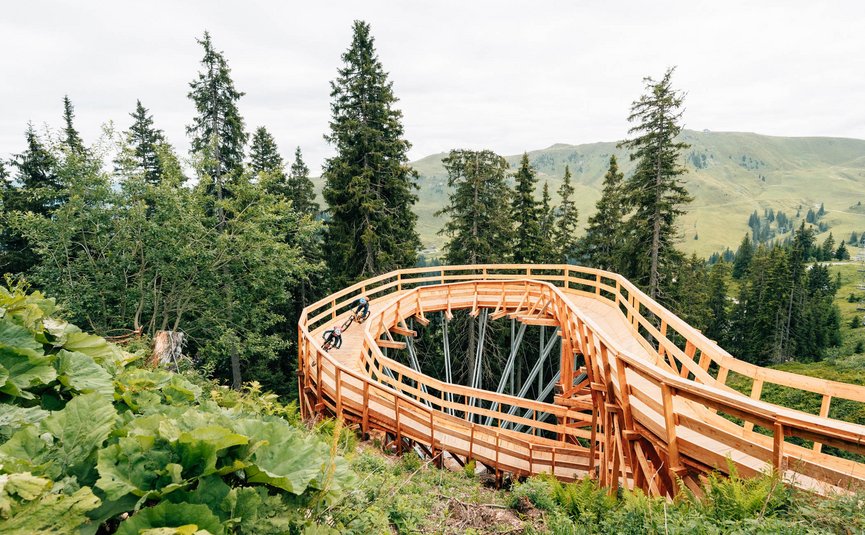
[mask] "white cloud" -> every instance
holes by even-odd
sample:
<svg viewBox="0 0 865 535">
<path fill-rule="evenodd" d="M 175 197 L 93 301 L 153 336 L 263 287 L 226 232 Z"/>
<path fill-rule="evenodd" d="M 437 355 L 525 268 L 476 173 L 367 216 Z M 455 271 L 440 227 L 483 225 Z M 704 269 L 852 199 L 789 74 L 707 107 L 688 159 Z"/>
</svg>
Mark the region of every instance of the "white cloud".
<svg viewBox="0 0 865 535">
<path fill-rule="evenodd" d="M 331 150 L 322 139 L 329 120 L 329 87 L 349 40 L 352 19 L 370 21 L 381 60 L 394 81 L 414 158 L 455 147 L 486 147 L 508 154 L 561 142 L 576 143 L 619 139 L 625 135 L 629 103 L 640 95 L 644 75 L 659 76 L 667 66 L 679 65 L 674 84 L 687 92 L 685 123 L 695 129 L 754 131 L 767 134 L 865 137 L 864 91 L 865 4 L 858 2 L 612 2 L 603 6 L 585 2 L 326 2 L 322 3 L 171 1 L 149 2 L 21 2 L 7 6 L 0 24 L 0 141 L 0 155 L 21 151 L 26 121 L 59 125 L 62 96 L 68 93 L 76 106 L 78 126 L 87 140 L 94 140 L 102 123 L 111 120 L 124 129 L 136 99 L 141 99 L 178 149 L 188 145 L 184 129 L 194 111 L 186 96 L 201 54 L 195 39 L 209 28 L 218 48 L 226 53 L 238 88 L 247 93 L 240 106 L 250 129 L 264 124 L 273 132 L 287 159 L 296 145 L 301 145 L 314 172 Z"/>
</svg>

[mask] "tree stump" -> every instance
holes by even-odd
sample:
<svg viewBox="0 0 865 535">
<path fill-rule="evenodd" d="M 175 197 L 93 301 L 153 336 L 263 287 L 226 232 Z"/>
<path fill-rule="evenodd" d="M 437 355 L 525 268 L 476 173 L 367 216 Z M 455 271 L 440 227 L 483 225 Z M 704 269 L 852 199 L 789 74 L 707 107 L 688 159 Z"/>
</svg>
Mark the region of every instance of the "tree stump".
<svg viewBox="0 0 865 535">
<path fill-rule="evenodd" d="M 181 356 L 184 337 L 184 333 L 173 331 L 157 331 L 155 338 L 152 357 L 150 363 L 153 367 L 168 367 L 173 366 L 176 371 L 178 365 L 178 360 Z"/>
</svg>

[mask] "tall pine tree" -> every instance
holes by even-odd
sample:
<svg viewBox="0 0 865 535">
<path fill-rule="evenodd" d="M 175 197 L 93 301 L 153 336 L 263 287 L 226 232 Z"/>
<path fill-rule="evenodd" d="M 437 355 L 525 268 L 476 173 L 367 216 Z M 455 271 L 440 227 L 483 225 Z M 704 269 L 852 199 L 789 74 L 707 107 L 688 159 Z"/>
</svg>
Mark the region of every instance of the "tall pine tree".
<svg viewBox="0 0 865 535">
<path fill-rule="evenodd" d="M 415 228 L 417 217 L 411 207 L 417 200 L 417 174 L 408 164 L 407 152 L 411 144 L 403 138 L 402 112 L 394 107 L 397 101 L 390 81 L 376 53 L 369 23 L 354 21 L 352 44 L 342 56 L 344 64 L 338 71 L 338 78 L 331 83 L 331 110 L 330 133 L 324 138 L 336 148 L 337 155 L 325 162 L 324 171 L 325 185 L 323 194 L 329 208 L 330 217 L 327 221 L 326 234 L 329 267 L 338 284 L 343 284 L 394 269 L 415 265 L 420 240 Z"/>
<path fill-rule="evenodd" d="M 647 287 L 649 295 L 654 299 L 663 298 L 665 287 L 672 283 L 671 271 L 682 256 L 674 247 L 677 217 L 685 212 L 682 206 L 692 200 L 679 178 L 686 171 L 680 162 L 682 150 L 688 148 L 688 144 L 675 140 L 681 131 L 683 95 L 672 88 L 673 68 L 667 70 L 661 80 L 656 81 L 650 77 L 645 78 L 646 93 L 633 103 L 628 121 L 637 124 L 629 129 L 629 134 L 636 136 L 620 144 L 631 150 L 631 159 L 637 162 L 634 174 L 628 182 L 627 189 L 634 214 L 629 220 L 631 271 L 628 275 Z"/>
<path fill-rule="evenodd" d="M 551 196 L 549 190 L 549 183 L 545 180 L 542 190 L 542 198 L 539 209 L 540 237 L 538 262 L 543 263 L 556 263 L 560 262 L 559 248 L 554 234 L 556 219 L 556 208 L 551 205 Z"/>
<path fill-rule="evenodd" d="M 296 210 L 314 217 L 319 213 L 320 209 L 318 204 L 315 200 L 316 196 L 313 182 L 309 179 L 309 169 L 303 159 L 301 149 L 298 145 L 295 152 L 294 160 L 291 166 L 288 181 L 288 197 L 292 202 Z"/>
<path fill-rule="evenodd" d="M 13 182 L 3 181 L 3 203 L 6 216 L 27 212 L 46 217 L 65 201 L 63 182 L 58 173 L 58 161 L 50 149 L 43 144 L 32 125 L 28 124 L 25 134 L 27 148 L 21 153 L 14 156 L 10 162 L 14 173 Z M 25 236 L 15 230 L 11 225 L 3 224 L 0 235 L 0 270 L 12 273 L 28 273 L 36 263 L 37 257 Z"/>
<path fill-rule="evenodd" d="M 733 264 L 732 273 L 733 278 L 740 279 L 744 277 L 750 266 L 754 253 L 754 248 L 752 244 L 748 233 L 746 233 L 735 254 L 735 259 Z"/>
<path fill-rule="evenodd" d="M 624 223 L 625 210 L 624 205 L 625 200 L 623 186 L 624 175 L 619 170 L 616 158 L 613 154 L 610 158 L 608 170 L 604 177 L 602 195 L 596 204 L 596 212 L 589 218 L 586 233 L 580 244 L 580 257 L 581 261 L 591 266 L 606 270 L 619 271 L 624 264 L 622 259 L 625 234 Z"/>
<path fill-rule="evenodd" d="M 162 162 L 159 153 L 159 147 L 166 142 L 163 131 L 155 128 L 152 116 L 138 99 L 135 111 L 130 114 L 134 121 L 126 133 L 126 141 L 128 149 L 117 162 L 118 166 L 128 169 L 136 173 L 140 173 L 149 184 L 156 185 L 161 181 L 163 173 Z"/>
<path fill-rule="evenodd" d="M 252 137 L 250 148 L 250 167 L 254 174 L 265 173 L 273 175 L 284 175 L 284 162 L 279 152 L 275 141 L 273 137 L 264 126 L 256 129 Z"/>
<path fill-rule="evenodd" d="M 448 215 L 449 219 L 440 232 L 449 238 L 445 246 L 445 258 L 448 264 L 471 264 L 503 262 L 509 260 L 513 232 L 510 218 L 502 216 L 510 209 L 511 192 L 506 179 L 508 165 L 504 158 L 490 151 L 452 150 L 443 161 L 450 189 L 449 204 L 435 215 Z"/>
<path fill-rule="evenodd" d="M 530 165 L 527 153 L 523 153 L 519 167 L 515 175 L 515 188 L 511 211 L 511 215 L 516 225 L 513 252 L 513 260 L 517 263 L 531 263 L 540 261 L 542 241 L 539 204 L 536 200 L 534 194 L 537 182 L 536 173 Z"/>
<path fill-rule="evenodd" d="M 198 74 L 197 79 L 190 83 L 191 90 L 188 95 L 195 105 L 197 113 L 191 125 L 187 126 L 187 134 L 191 136 L 191 150 L 200 160 L 198 171 L 204 187 L 214 198 L 217 204 L 216 211 L 220 226 L 224 225 L 221 203 L 223 199 L 231 194 L 231 181 L 240 179 L 243 165 L 244 149 L 248 136 L 237 106 L 238 101 L 245 94 L 235 89 L 228 65 L 223 53 L 215 50 L 209 33 L 205 31 L 203 39 L 197 42 L 203 46 L 204 55 L 201 61 L 202 70 Z"/>
<path fill-rule="evenodd" d="M 557 252 L 557 262 L 567 262 L 576 257 L 579 240 L 577 234 L 579 213 L 574 202 L 574 194 L 575 190 L 572 184 L 572 175 L 568 165 L 566 165 L 563 181 L 558 191 L 561 201 L 557 211 L 554 228 L 552 233 Z"/>
<path fill-rule="evenodd" d="M 63 114 L 64 125 L 63 132 L 63 141 L 67 148 L 74 154 L 81 156 L 86 154 L 82 138 L 74 126 L 74 108 L 67 94 L 63 100 L 64 109 Z"/>
</svg>

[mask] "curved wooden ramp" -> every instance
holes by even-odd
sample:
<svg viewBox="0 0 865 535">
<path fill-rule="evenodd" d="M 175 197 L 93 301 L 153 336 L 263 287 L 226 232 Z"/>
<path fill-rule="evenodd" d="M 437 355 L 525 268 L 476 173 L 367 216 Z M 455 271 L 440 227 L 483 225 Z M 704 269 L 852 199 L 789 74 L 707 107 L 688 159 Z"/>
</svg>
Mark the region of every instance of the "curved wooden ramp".
<svg viewBox="0 0 865 535">
<path fill-rule="evenodd" d="M 324 411 L 359 425 L 365 434 L 373 428 L 385 431 L 399 450 L 413 443 L 438 459 L 445 451 L 461 462 L 473 458 L 497 471 L 522 476 L 549 472 L 566 481 L 590 475 L 612 490 L 619 486 L 638 487 L 654 495 L 675 496 L 680 481 L 698 493 L 698 475 L 714 469 L 728 473 L 732 464 L 741 475 L 754 475 L 774 466 L 791 484 L 820 493 L 843 492 L 865 483 L 865 427 L 829 418 L 832 401 L 837 398 L 865 403 L 865 388 L 758 367 L 736 359 L 615 273 L 568 265 L 486 265 L 422 268 L 397 271 L 358 283 L 305 308 L 299 323 L 299 370 L 301 409 L 305 417 Z M 404 349 L 403 337 L 415 335 L 406 319 L 425 326 L 435 312 L 449 316 L 461 308 L 473 315 L 485 310 L 491 319 L 509 317 L 530 325 L 557 326 L 561 340 L 560 366 L 554 403 L 546 403 L 445 382 L 387 357 L 382 348 Z M 321 331 L 347 318 L 350 305 L 361 293 L 371 299 L 371 315 L 365 323 L 344 332 L 342 348 L 326 352 L 321 349 Z M 810 414 L 761 401 L 762 388 L 769 383 L 821 399 L 820 414 Z M 745 396 L 725 385 L 731 371 L 752 379 L 751 396 Z"/>
</svg>

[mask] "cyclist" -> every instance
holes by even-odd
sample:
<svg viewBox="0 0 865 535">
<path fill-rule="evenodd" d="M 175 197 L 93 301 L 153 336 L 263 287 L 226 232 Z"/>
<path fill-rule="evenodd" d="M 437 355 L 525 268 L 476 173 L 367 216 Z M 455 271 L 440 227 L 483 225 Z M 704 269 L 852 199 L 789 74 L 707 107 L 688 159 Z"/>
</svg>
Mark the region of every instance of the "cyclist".
<svg viewBox="0 0 865 535">
<path fill-rule="evenodd" d="M 341 328 L 337 326 L 332 327 L 334 328 L 324 331 L 323 336 L 325 340 L 325 345 L 329 347 L 334 347 L 338 350 L 340 348 L 342 343 Z"/>
<path fill-rule="evenodd" d="M 356 304 L 355 314 L 360 320 L 364 319 L 368 316 L 369 312 L 369 302 L 367 298 L 362 295 L 353 303 L 354 307 Z"/>
</svg>

